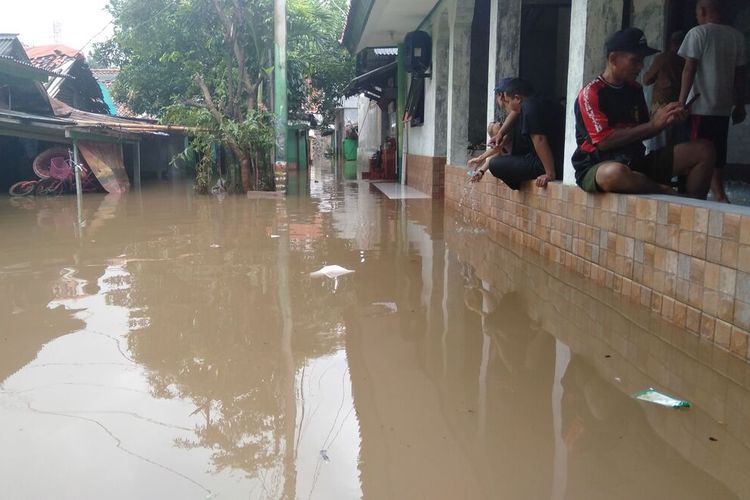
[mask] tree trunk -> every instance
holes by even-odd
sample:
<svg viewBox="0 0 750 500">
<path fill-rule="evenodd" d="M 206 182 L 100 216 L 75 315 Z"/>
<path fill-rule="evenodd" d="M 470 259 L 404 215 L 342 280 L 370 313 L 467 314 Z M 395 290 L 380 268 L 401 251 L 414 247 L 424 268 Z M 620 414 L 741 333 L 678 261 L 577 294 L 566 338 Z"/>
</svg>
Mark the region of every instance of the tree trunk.
<svg viewBox="0 0 750 500">
<path fill-rule="evenodd" d="M 239 158 L 240 166 L 240 175 L 243 193 L 248 192 L 251 188 L 250 165 L 251 161 L 250 156 L 246 153 L 242 153 Z"/>
</svg>

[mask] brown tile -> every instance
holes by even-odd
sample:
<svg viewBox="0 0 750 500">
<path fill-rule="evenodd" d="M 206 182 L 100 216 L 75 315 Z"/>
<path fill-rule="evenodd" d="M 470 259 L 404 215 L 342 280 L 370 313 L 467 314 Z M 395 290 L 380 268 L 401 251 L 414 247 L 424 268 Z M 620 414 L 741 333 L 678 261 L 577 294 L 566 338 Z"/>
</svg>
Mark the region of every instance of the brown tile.
<svg viewBox="0 0 750 500">
<path fill-rule="evenodd" d="M 655 239 L 656 245 L 660 247 L 667 248 L 669 245 L 669 233 L 668 228 L 669 226 L 660 224 L 656 226 L 656 230 Z"/>
<path fill-rule="evenodd" d="M 702 313 L 701 318 L 700 333 L 701 337 L 709 341 L 713 341 L 715 333 L 716 323 L 716 319 L 712 317 Z"/>
<path fill-rule="evenodd" d="M 637 219 L 644 220 L 653 220 L 656 218 L 657 208 L 657 201 L 643 198 L 639 198 L 636 203 L 636 215 Z"/>
<path fill-rule="evenodd" d="M 736 275 L 736 287 L 735 294 L 738 300 L 748 303 L 750 303 L 750 273 L 739 271 Z"/>
<path fill-rule="evenodd" d="M 707 250 L 706 259 L 711 262 L 717 263 L 721 263 L 721 240 L 716 237 L 707 237 Z"/>
<path fill-rule="evenodd" d="M 742 216 L 741 218 L 739 236 L 739 242 L 743 244 L 750 245 L 750 216 Z"/>
<path fill-rule="evenodd" d="M 719 307 L 719 293 L 716 291 L 705 289 L 703 295 L 703 301 L 702 308 L 705 314 L 709 314 L 712 316 L 717 316 Z"/>
<path fill-rule="evenodd" d="M 678 255 L 679 255 L 676 251 L 668 250 L 666 253 L 666 268 L 665 270 L 668 274 L 677 275 L 678 267 Z"/>
<path fill-rule="evenodd" d="M 671 203 L 663 201 L 659 201 L 657 204 L 657 213 L 656 220 L 657 224 L 667 224 L 668 218 L 668 210 Z"/>
<path fill-rule="evenodd" d="M 733 241 L 728 240 L 724 240 L 721 244 L 721 263 L 726 266 L 737 269 L 738 257 L 738 243 Z"/>
<path fill-rule="evenodd" d="M 656 247 L 650 243 L 646 243 L 644 246 L 643 262 L 645 266 L 649 266 L 654 267 L 654 256 Z"/>
<path fill-rule="evenodd" d="M 689 296 L 690 282 L 685 279 L 678 278 L 676 285 L 675 298 L 680 301 L 687 303 L 689 300 Z"/>
<path fill-rule="evenodd" d="M 687 230 L 692 230 L 694 225 L 695 215 L 695 208 L 688 206 L 683 206 L 681 212 L 680 222 L 679 224 L 682 229 Z"/>
<path fill-rule="evenodd" d="M 665 296 L 662 302 L 662 306 L 661 315 L 670 322 L 673 319 L 675 303 L 674 299 Z"/>
<path fill-rule="evenodd" d="M 719 290 L 719 287 L 721 275 L 721 266 L 710 262 L 706 262 L 704 270 L 704 285 L 707 289 L 714 290 Z"/>
<path fill-rule="evenodd" d="M 679 235 L 679 243 L 678 250 L 682 253 L 688 255 L 692 255 L 692 250 L 693 236 L 692 232 L 686 231 L 681 231 Z"/>
<path fill-rule="evenodd" d="M 700 330 L 701 314 L 700 310 L 694 307 L 687 306 L 686 328 L 694 333 L 698 333 Z"/>
<path fill-rule="evenodd" d="M 678 278 L 686 280 L 690 280 L 691 268 L 691 258 L 685 254 L 679 253 L 678 255 L 677 274 Z"/>
<path fill-rule="evenodd" d="M 692 230 L 696 232 L 703 233 L 707 233 L 708 229 L 708 223 L 709 213 L 708 209 L 702 208 L 695 208 L 695 213 L 694 222 Z"/>
<path fill-rule="evenodd" d="M 732 353 L 745 359 L 747 354 L 748 346 L 748 333 L 739 329 L 735 327 L 732 329 L 730 346 L 730 350 Z"/>
<path fill-rule="evenodd" d="M 721 319 L 729 322 L 733 321 L 734 317 L 735 303 L 735 299 L 733 295 L 719 293 L 719 303 L 717 316 Z"/>
<path fill-rule="evenodd" d="M 687 308 L 688 306 L 684 303 L 676 300 L 674 308 L 673 323 L 681 328 L 685 327 L 687 316 Z"/>
<path fill-rule="evenodd" d="M 652 294 L 651 308 L 653 312 L 659 313 L 661 312 L 663 297 L 661 293 L 654 291 Z"/>
<path fill-rule="evenodd" d="M 738 254 L 737 269 L 745 271 L 750 272 L 750 246 L 742 244 L 740 244 L 738 250 Z"/>
<path fill-rule="evenodd" d="M 707 241 L 707 237 L 705 233 L 693 233 L 693 239 L 691 248 L 692 256 L 702 259 L 706 259 Z"/>
<path fill-rule="evenodd" d="M 720 291 L 726 294 L 730 294 L 734 295 L 736 291 L 737 271 L 734 269 L 727 267 L 720 267 L 719 291 Z"/>
<path fill-rule="evenodd" d="M 703 283 L 704 281 L 706 262 L 703 260 L 695 258 L 690 258 L 691 263 L 690 266 L 690 274 L 689 278 L 691 282 L 698 283 Z"/>
<path fill-rule="evenodd" d="M 732 330 L 732 325 L 723 321 L 717 321 L 715 326 L 714 339 L 714 343 L 718 346 L 724 349 L 729 350 L 730 346 Z"/>
<path fill-rule="evenodd" d="M 688 304 L 699 309 L 702 305 L 703 293 L 705 289 L 702 284 L 694 283 L 690 283 L 689 295 Z"/>
<path fill-rule="evenodd" d="M 648 307 L 651 305 L 653 294 L 652 290 L 646 287 L 643 287 L 643 289 L 641 293 L 641 298 L 640 302 L 642 306 Z"/>
<path fill-rule="evenodd" d="M 742 301 L 736 300 L 734 306 L 734 315 L 733 324 L 742 328 L 746 330 L 750 330 L 750 305 Z"/>
<path fill-rule="evenodd" d="M 739 241 L 740 223 L 740 215 L 732 213 L 726 213 L 723 215 L 722 238 L 727 239 L 734 241 Z"/>
<path fill-rule="evenodd" d="M 683 208 L 687 208 L 682 205 L 677 203 L 669 203 L 667 210 L 667 219 L 666 224 L 673 225 L 681 225 L 682 212 Z"/>
<path fill-rule="evenodd" d="M 724 212 L 720 210 L 710 210 L 709 215 L 708 230 L 708 234 L 713 237 L 721 237 L 723 232 L 723 218 Z"/>
</svg>

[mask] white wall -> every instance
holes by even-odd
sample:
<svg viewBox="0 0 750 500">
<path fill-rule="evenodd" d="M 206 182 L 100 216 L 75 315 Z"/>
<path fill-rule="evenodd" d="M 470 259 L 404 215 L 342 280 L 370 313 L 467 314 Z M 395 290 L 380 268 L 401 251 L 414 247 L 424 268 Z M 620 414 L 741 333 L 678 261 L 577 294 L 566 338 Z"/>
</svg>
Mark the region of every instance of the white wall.
<svg viewBox="0 0 750 500">
<path fill-rule="evenodd" d="M 432 35 L 432 62 L 431 77 L 425 80 L 425 120 L 423 125 L 409 128 L 409 154 L 436 157 L 446 157 L 447 129 L 448 58 L 450 31 L 447 9 L 443 7 L 435 12 L 422 29 Z"/>
<path fill-rule="evenodd" d="M 375 152 L 379 150 L 382 140 L 381 135 L 381 112 L 377 104 L 361 94 L 358 98 L 358 113 L 357 122 L 359 126 L 358 159 L 358 167 L 360 171 L 369 171 L 369 159 Z"/>
</svg>

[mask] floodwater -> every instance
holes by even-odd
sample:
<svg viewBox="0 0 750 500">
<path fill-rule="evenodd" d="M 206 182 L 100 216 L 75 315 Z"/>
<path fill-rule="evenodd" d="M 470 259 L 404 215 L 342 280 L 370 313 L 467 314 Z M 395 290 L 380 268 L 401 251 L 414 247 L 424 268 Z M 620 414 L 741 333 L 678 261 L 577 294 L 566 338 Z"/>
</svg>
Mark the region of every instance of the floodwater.
<svg viewBox="0 0 750 500">
<path fill-rule="evenodd" d="M 194 197 L 185 185 L 154 186 L 122 197 L 87 195 L 83 212 L 85 228 L 76 231 L 75 197 L 36 201 L 0 199 L 0 494 L 8 499 L 205 499 L 210 498 L 391 499 L 750 499 L 750 370 L 748 366 L 583 280 L 478 231 L 462 231 L 462 219 L 427 200 L 389 200 L 366 182 L 338 180 L 329 170 L 319 170 L 306 182 L 289 183 L 311 194 L 280 199 Z M 690 410 L 676 410 L 638 401 L 630 395 L 651 386 L 692 403 Z M 355 271 L 338 277 L 311 277 L 311 273 L 331 264 Z"/>
</svg>

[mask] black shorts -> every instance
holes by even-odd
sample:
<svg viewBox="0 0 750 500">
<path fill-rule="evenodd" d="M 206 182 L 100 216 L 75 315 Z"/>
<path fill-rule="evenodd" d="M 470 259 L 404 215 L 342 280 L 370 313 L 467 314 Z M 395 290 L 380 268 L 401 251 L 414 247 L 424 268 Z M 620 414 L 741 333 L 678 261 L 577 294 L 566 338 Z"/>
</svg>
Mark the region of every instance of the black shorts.
<svg viewBox="0 0 750 500">
<path fill-rule="evenodd" d="M 691 115 L 689 124 L 690 140 L 705 139 L 713 143 L 716 153 L 716 168 L 722 168 L 726 165 L 728 149 L 729 117 L 719 116 Z"/>
<path fill-rule="evenodd" d="M 520 189 L 522 183 L 536 178 L 545 173 L 543 165 L 540 159 L 535 154 L 528 154 L 524 155 L 512 155 L 498 156 L 490 160 L 489 169 L 493 176 L 501 180 L 512 189 L 516 190 Z"/>
</svg>

